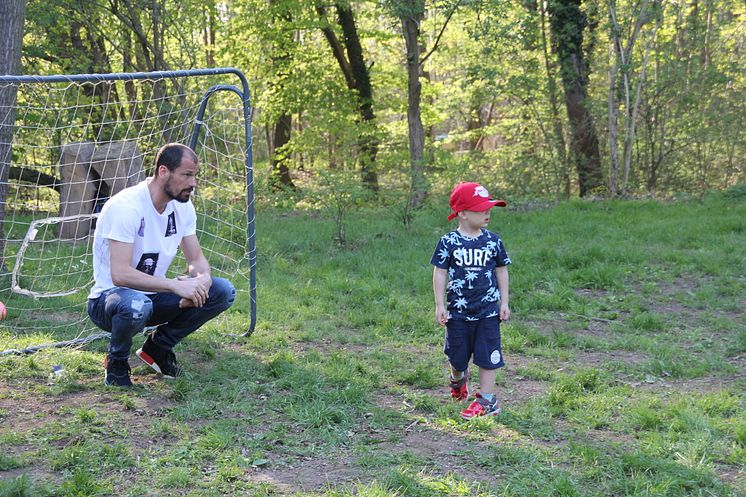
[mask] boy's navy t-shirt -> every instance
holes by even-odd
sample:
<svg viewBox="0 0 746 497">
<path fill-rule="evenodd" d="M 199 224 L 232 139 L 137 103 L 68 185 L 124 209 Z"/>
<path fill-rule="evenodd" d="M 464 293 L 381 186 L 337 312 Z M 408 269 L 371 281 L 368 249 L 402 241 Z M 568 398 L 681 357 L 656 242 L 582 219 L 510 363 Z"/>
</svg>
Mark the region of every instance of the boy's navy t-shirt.
<svg viewBox="0 0 746 497">
<path fill-rule="evenodd" d="M 499 316 L 498 303 L 500 296 L 495 275 L 495 269 L 512 263 L 498 234 L 482 228 L 480 236 L 468 237 L 455 230 L 443 235 L 437 245 L 431 261 L 434 266 L 448 271 L 447 303 L 449 318 L 470 321 Z"/>
</svg>

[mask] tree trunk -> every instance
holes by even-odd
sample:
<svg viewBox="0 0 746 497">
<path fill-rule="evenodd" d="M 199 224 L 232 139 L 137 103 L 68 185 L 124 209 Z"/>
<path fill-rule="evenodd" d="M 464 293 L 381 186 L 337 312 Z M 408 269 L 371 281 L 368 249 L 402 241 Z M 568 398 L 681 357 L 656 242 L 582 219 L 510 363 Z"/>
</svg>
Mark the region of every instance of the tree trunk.
<svg viewBox="0 0 746 497">
<path fill-rule="evenodd" d="M 552 42 L 558 57 L 567 110 L 572 134 L 571 149 L 576 166 L 581 197 L 589 195 L 599 188 L 603 186 L 603 178 L 598 140 L 592 115 L 588 107 L 587 96 L 588 79 L 583 49 L 583 32 L 586 25 L 586 18 L 580 8 L 580 0 L 549 0 L 550 30 L 552 34 Z"/>
<path fill-rule="evenodd" d="M 203 20 L 204 24 L 203 29 L 203 39 L 205 50 L 206 67 L 210 68 L 215 67 L 216 37 L 216 6 L 214 0 L 209 0 L 204 3 L 203 8 Z"/>
<path fill-rule="evenodd" d="M 375 167 L 379 144 L 378 139 L 375 135 L 375 115 L 373 109 L 372 85 L 370 79 L 369 69 L 365 62 L 353 12 L 350 6 L 337 3 L 335 7 L 337 11 L 337 23 L 342 29 L 344 36 L 344 48 L 339 41 L 333 29 L 327 24 L 322 25 L 321 29 L 343 74 L 348 88 L 356 92 L 358 99 L 358 110 L 361 122 L 367 125 L 358 142 L 361 154 L 361 170 L 363 183 L 370 190 L 376 194 L 379 190 L 378 176 Z M 326 9 L 322 4 L 316 3 L 316 10 L 322 21 L 326 23 Z"/>
<path fill-rule="evenodd" d="M 124 81 L 125 93 L 127 97 L 127 103 L 129 107 L 128 115 L 129 121 L 140 121 L 142 118 L 142 114 L 137 103 L 138 99 L 137 92 L 137 87 L 134 81 Z M 132 58 L 132 42 L 129 30 L 125 29 L 120 29 L 120 36 L 122 48 L 123 62 L 123 67 L 125 72 L 138 70 Z"/>
<path fill-rule="evenodd" d="M 379 143 L 375 133 L 375 115 L 373 109 L 373 97 L 369 69 L 365 62 L 359 36 L 355 22 L 354 15 L 349 4 L 337 3 L 336 7 L 338 18 L 338 22 L 344 34 L 344 42 L 355 87 L 359 96 L 359 110 L 361 121 L 365 126 L 359 142 L 361 153 L 361 168 L 363 183 L 372 192 L 379 192 L 378 176 L 375 167 Z"/>
<path fill-rule="evenodd" d="M 421 206 L 426 194 L 426 183 L 424 171 L 424 129 L 421 118 L 421 88 L 420 75 L 421 69 L 420 60 L 419 27 L 424 15 L 416 11 L 405 17 L 402 17 L 402 28 L 406 46 L 406 58 L 408 81 L 408 101 L 407 114 L 410 160 L 410 166 L 411 186 L 409 202 L 410 207 L 417 208 Z"/>
<path fill-rule="evenodd" d="M 278 190 L 283 188 L 296 189 L 295 185 L 292 180 L 288 166 L 289 158 L 288 151 L 284 149 L 290 141 L 292 130 L 292 116 L 283 102 L 283 108 L 278 110 L 279 114 L 272 125 L 272 134 L 268 149 L 271 163 L 271 174 L 270 183 L 273 188 Z M 284 93 L 284 81 L 288 73 L 288 66 L 290 62 L 295 42 L 292 30 L 279 28 L 278 24 L 290 24 L 292 20 L 292 14 L 282 6 L 278 6 L 278 0 L 270 0 L 270 6 L 277 9 L 277 13 L 273 16 L 271 29 L 277 29 L 280 35 L 271 47 L 271 56 L 275 81 L 270 82 L 274 92 L 278 94 Z"/>
<path fill-rule="evenodd" d="M 15 106 L 17 91 L 17 86 L 11 85 L 0 85 L 0 262 L 0 268 L 4 273 L 6 269 L 4 253 L 5 244 L 4 223 L 8 184 L 8 178 L 12 157 L 11 150 L 15 117 Z M 20 68 L 20 56 L 24 27 L 26 0 L 1 0 L 0 5 L 0 60 L 0 75 L 13 75 L 18 73 Z"/>
<path fill-rule="evenodd" d="M 547 86 L 555 143 L 555 147 L 558 159 L 560 163 L 560 183 L 564 198 L 569 198 L 571 185 L 570 186 L 569 166 L 567 158 L 565 135 L 559 109 L 559 100 L 556 81 L 555 68 L 551 61 L 546 29 L 546 4 L 543 0 L 538 3 L 538 8 L 540 12 L 541 26 L 541 36 L 547 82 Z"/>
<path fill-rule="evenodd" d="M 288 152 L 281 149 L 289 143 L 291 137 L 292 123 L 292 117 L 289 113 L 285 113 L 276 120 L 273 129 L 271 153 L 271 164 L 272 186 L 279 189 L 283 187 L 295 190 L 296 187 L 291 178 L 289 168 L 287 164 L 288 160 Z"/>
<path fill-rule="evenodd" d="M 638 78 L 635 98 L 631 110 L 627 110 L 628 117 L 627 122 L 627 132 L 625 136 L 624 147 L 624 174 L 622 188 L 622 196 L 627 195 L 629 177 L 631 169 L 632 157 L 632 148 L 636 141 L 636 127 L 642 92 L 642 88 L 645 82 L 648 62 L 650 53 L 655 41 L 657 32 L 661 25 L 662 19 L 662 14 L 661 14 L 650 36 L 649 42 L 646 47 Z"/>
</svg>

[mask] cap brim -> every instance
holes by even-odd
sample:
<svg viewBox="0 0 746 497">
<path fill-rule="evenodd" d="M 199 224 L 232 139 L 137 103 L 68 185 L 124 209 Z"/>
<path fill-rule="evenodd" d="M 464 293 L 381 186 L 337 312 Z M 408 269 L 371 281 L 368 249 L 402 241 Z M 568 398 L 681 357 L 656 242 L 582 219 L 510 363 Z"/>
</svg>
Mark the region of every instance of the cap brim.
<svg viewBox="0 0 746 497">
<path fill-rule="evenodd" d="M 485 201 L 469 207 L 459 210 L 467 210 L 475 212 L 483 212 L 488 210 L 495 206 L 502 207 L 506 207 L 507 203 L 502 200 L 485 200 Z M 454 211 L 447 218 L 449 221 L 457 217 L 459 211 Z"/>
<path fill-rule="evenodd" d="M 500 207 L 504 207 L 508 204 L 504 201 L 500 200 L 487 200 L 483 202 L 472 206 L 471 206 L 466 210 L 477 212 L 481 212 L 486 211 L 496 206 Z"/>
</svg>

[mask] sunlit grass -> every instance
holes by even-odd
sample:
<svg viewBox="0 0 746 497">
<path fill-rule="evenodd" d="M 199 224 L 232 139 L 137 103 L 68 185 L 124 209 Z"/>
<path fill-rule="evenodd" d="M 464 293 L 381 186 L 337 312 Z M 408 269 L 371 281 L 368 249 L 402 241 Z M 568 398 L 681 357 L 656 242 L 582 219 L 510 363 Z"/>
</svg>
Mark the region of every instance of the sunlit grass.
<svg viewBox="0 0 746 497">
<path fill-rule="evenodd" d="M 0 400 L 6 405 L 42 404 L 47 410 L 19 418 L 12 409 L 0 409 L 1 472 L 14 472 L 0 483 L 0 495 L 71 495 L 76 484 L 85 494 L 286 495 L 269 480 L 256 482 L 254 476 L 327 463 L 353 471 L 360 481 L 335 484 L 333 475 L 313 491 L 290 491 L 297 496 L 657 496 L 709 495 L 731 497 L 746 491 L 746 482 L 721 480 L 723 468 L 734 473 L 746 456 L 746 395 L 735 377 L 746 343 L 742 304 L 746 269 L 741 238 L 732 235 L 746 215 L 746 207 L 713 196 L 702 204 L 642 202 L 567 202 L 546 210 L 498 211 L 491 226 L 502 235 L 515 265 L 510 268 L 512 320 L 502 328 L 507 367 L 497 375 L 504 412 L 499 417 L 465 422 L 458 414 L 466 405 L 449 399 L 442 329 L 433 320 L 430 256 L 438 237 L 450 227 L 440 206 L 420 212 L 408 230 L 386 209 L 355 209 L 346 228 L 347 244 L 336 244 L 334 220 L 316 211 L 277 211 L 264 208 L 257 212 L 259 321 L 249 340 L 228 336 L 248 326 L 246 295 L 222 320 L 207 324 L 175 350 L 189 375 L 167 383 L 134 360 L 133 378 L 139 387 L 125 393 L 101 386 L 104 341 L 79 349 L 48 349 L 33 355 L 0 357 Z M 16 348 L 61 337 L 55 329 L 27 335 L 1 330 L 0 343 Z M 19 477 L 30 465 L 45 472 L 40 481 Z M 432 446 L 409 446 L 415 432 Z M 66 375 L 49 377 L 55 365 L 62 366 Z M 469 380 L 472 391 L 479 385 L 476 369 Z M 442 470 L 450 461 L 463 472 Z"/>
</svg>

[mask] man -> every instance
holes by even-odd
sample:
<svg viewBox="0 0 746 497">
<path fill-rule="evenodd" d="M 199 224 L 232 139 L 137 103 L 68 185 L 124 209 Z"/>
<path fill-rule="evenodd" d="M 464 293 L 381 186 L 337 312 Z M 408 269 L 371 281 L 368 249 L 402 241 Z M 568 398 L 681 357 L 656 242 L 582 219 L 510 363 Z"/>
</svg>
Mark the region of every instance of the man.
<svg viewBox="0 0 746 497">
<path fill-rule="evenodd" d="M 105 203 L 96 224 L 93 253 L 95 283 L 88 297 L 88 315 L 97 326 L 112 333 L 105 363 L 105 384 L 128 387 L 132 385 L 128 360 L 133 336 L 143 331 L 146 326 L 157 326 L 156 331 L 148 337 L 136 354 L 153 369 L 169 378 L 184 375 L 172 352 L 175 345 L 206 322 L 230 307 L 235 300 L 235 288 L 228 280 L 211 276 L 209 264 L 202 251 L 196 235 L 196 212 L 190 199 L 199 169 L 198 158 L 189 147 L 173 143 L 164 146 L 157 153 L 153 176 L 134 186 L 124 189 Z M 166 273 L 180 246 L 187 263 L 189 274 L 172 279 L 166 278 Z"/>
</svg>

